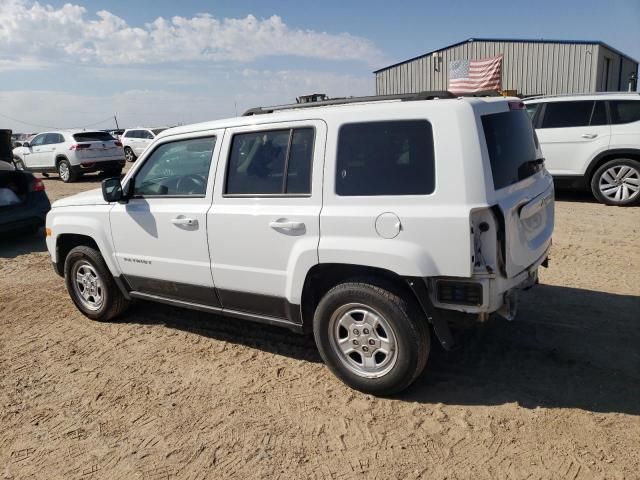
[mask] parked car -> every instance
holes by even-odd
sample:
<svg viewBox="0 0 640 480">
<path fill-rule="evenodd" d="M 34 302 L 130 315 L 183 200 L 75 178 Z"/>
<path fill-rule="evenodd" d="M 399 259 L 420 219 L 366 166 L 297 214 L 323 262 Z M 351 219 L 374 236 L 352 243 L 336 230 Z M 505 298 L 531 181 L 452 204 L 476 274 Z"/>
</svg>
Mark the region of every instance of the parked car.
<svg viewBox="0 0 640 480">
<path fill-rule="evenodd" d="M 119 141 L 121 141 L 121 137 L 125 130 L 123 129 L 117 129 L 113 130 L 106 131 L 112 136 Z"/>
<path fill-rule="evenodd" d="M 640 93 L 619 93 L 542 97 L 525 100 L 537 133 L 545 159 L 545 165 L 559 184 L 573 188 L 590 189 L 597 200 L 604 204 L 623 206 L 640 204 Z"/>
<path fill-rule="evenodd" d="M 47 218 L 47 246 L 57 273 L 64 276 L 69 295 L 79 310 L 93 320 L 109 320 L 123 313 L 131 299 L 143 299 L 286 327 L 299 332 L 312 331 L 322 358 L 336 375 L 353 388 L 377 394 L 390 394 L 408 387 L 424 368 L 430 351 L 430 324 L 446 349 L 454 342 L 447 322 L 463 312 L 483 320 L 494 311 L 510 320 L 515 316 L 518 290 L 536 285 L 538 266 L 546 265 L 554 222 L 553 182 L 543 164 L 530 120 L 521 100 L 497 98 L 430 99 L 428 94 L 409 96 L 352 99 L 251 110 L 256 115 L 169 129 L 157 137 L 123 179 L 108 179 L 96 190 L 56 201 Z"/>
<path fill-rule="evenodd" d="M 10 233 L 22 231 L 34 231 L 44 226 L 47 213 L 50 209 L 50 203 L 45 191 L 45 186 L 41 179 L 36 178 L 30 173 L 16 170 L 12 163 L 0 159 L 0 236 Z"/>
<path fill-rule="evenodd" d="M 125 157 L 128 162 L 132 162 L 136 160 L 158 135 L 166 129 L 166 127 L 158 128 L 140 128 L 128 129 L 124 131 L 121 137 L 124 149 Z"/>
<path fill-rule="evenodd" d="M 42 173 L 57 172 L 64 182 L 73 182 L 81 175 L 85 173 L 100 171 L 112 176 L 119 176 L 125 164 L 124 155 L 122 144 L 106 132 L 98 131 L 89 131 L 71 130 L 69 131 L 56 131 L 40 133 L 13 151 L 14 162 L 17 168 Z"/>
</svg>

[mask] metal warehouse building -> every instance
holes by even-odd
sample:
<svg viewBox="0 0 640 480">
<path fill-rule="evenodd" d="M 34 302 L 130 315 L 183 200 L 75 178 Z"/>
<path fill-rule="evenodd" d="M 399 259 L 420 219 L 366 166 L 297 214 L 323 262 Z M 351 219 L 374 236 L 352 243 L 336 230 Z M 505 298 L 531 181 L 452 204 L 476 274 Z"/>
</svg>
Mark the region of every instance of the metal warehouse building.
<svg viewBox="0 0 640 480">
<path fill-rule="evenodd" d="M 600 41 L 571 41 L 504 39 L 476 39 L 472 38 L 375 71 L 377 95 L 405 93 L 433 90 L 448 90 L 449 65 L 452 60 L 474 60 L 503 54 L 502 73 L 502 90 L 514 90 L 523 96 L 602 91 L 626 91 L 637 75 L 638 62 L 617 50 Z"/>
</svg>

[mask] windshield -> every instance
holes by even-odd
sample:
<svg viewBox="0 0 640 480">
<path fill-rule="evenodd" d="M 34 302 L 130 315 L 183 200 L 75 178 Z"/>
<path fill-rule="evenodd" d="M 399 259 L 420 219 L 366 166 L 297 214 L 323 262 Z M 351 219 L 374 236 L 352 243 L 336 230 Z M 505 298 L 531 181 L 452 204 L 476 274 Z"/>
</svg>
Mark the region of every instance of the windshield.
<svg viewBox="0 0 640 480">
<path fill-rule="evenodd" d="M 492 172 L 494 187 L 497 190 L 516 183 L 534 174 L 543 168 L 541 155 L 539 155 L 537 139 L 529 115 L 526 110 L 513 110 L 511 111 L 481 116 Z"/>
<path fill-rule="evenodd" d="M 163 131 L 167 129 L 165 128 L 156 128 L 151 130 L 156 136 Z"/>
</svg>

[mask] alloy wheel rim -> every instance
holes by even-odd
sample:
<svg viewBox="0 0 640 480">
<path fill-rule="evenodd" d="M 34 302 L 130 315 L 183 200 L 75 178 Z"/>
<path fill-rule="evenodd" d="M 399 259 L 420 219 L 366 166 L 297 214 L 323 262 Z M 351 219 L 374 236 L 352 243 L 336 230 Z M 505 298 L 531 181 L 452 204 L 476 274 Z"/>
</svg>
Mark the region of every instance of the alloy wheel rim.
<svg viewBox="0 0 640 480">
<path fill-rule="evenodd" d="M 83 306 L 92 311 L 96 311 L 100 309 L 104 302 L 104 297 L 105 291 L 103 282 L 93 265 L 86 261 L 78 261 L 74 266 L 72 270 L 72 275 L 74 291 L 78 300 L 82 303 Z"/>
<path fill-rule="evenodd" d="M 126 149 L 128 150 L 125 150 L 125 159 L 129 162 L 131 162 L 133 159 L 132 153 L 130 149 Z"/>
<path fill-rule="evenodd" d="M 599 190 L 603 196 L 615 202 L 623 202 L 631 200 L 637 197 L 640 193 L 640 173 L 636 168 L 625 165 L 617 165 L 609 168 L 603 172 L 599 179 Z"/>
<path fill-rule="evenodd" d="M 65 162 L 61 162 L 59 166 L 59 173 L 62 179 L 66 181 L 69 177 L 69 168 Z"/>
<path fill-rule="evenodd" d="M 379 313 L 367 305 L 351 303 L 337 309 L 330 318 L 329 327 L 330 344 L 343 366 L 356 375 L 366 378 L 378 378 L 387 374 L 395 365 L 398 354 L 397 339 L 391 324 Z"/>
</svg>

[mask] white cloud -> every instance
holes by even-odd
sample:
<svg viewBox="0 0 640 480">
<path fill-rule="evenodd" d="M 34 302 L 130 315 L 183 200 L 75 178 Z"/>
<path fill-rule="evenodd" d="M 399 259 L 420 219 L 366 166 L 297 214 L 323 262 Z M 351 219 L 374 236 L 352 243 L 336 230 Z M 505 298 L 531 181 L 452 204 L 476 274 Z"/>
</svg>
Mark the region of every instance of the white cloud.
<svg viewBox="0 0 640 480">
<path fill-rule="evenodd" d="M 127 90 L 112 94 L 86 94 L 46 90 L 30 91 L 20 90 L 0 91 L 0 122 L 4 128 L 11 128 L 17 132 L 31 132 L 49 129 L 91 126 L 91 128 L 114 128 L 111 116 L 117 112 L 119 122 L 122 127 L 169 125 L 199 122 L 223 118 L 239 114 L 251 107 L 295 102 L 295 97 L 302 94 L 317 92 L 327 93 L 331 96 L 364 95 L 373 94 L 373 83 L 369 77 L 306 71 L 292 71 L 244 70 L 230 72 L 230 81 L 236 85 L 235 90 L 220 89 L 210 86 L 181 92 L 169 91 L 157 88 Z M 17 120 L 30 124 L 25 125 Z"/>
<path fill-rule="evenodd" d="M 230 18 L 218 19 L 208 14 L 201 14 L 191 18 L 175 16 L 170 19 L 160 18 L 141 27 L 130 26 L 126 20 L 104 10 L 98 11 L 95 17 L 90 16 L 84 6 L 68 3 L 59 8 L 26 0 L 0 0 L 0 43 L 4 53 L 29 56 L 47 61 L 58 59 L 68 62 L 99 63 L 110 65 L 145 64 L 192 61 L 222 61 L 249 62 L 262 57 L 287 55 L 317 59 L 362 61 L 370 65 L 380 63 L 382 54 L 369 40 L 346 33 L 334 34 L 291 28 L 277 15 L 262 19 L 249 15 L 244 18 Z"/>
</svg>

